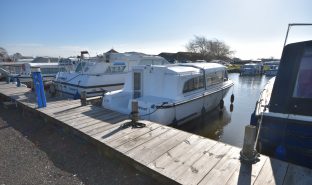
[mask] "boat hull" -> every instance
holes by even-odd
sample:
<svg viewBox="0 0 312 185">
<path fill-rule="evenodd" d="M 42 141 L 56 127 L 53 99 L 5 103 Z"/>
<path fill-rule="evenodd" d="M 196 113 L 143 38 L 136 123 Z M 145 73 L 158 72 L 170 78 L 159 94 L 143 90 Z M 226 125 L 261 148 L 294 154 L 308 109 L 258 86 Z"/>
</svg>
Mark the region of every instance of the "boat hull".
<svg viewBox="0 0 312 185">
<path fill-rule="evenodd" d="M 220 101 L 225 97 L 228 92 L 230 88 L 230 87 L 225 88 L 225 89 L 204 95 L 194 100 L 183 103 L 169 107 L 160 108 L 154 113 L 149 116 L 144 117 L 143 115 L 142 117 L 143 119 L 147 119 L 151 121 L 157 122 L 166 125 L 181 125 L 195 118 L 200 116 L 204 113 L 212 110 L 218 107 L 219 107 Z M 141 111 L 141 115 L 145 114 Z"/>
<path fill-rule="evenodd" d="M 72 73 L 60 73 L 57 77 L 53 82 L 56 92 L 57 93 L 67 97 L 76 99 L 79 98 L 82 91 L 86 92 L 87 97 L 100 96 L 109 91 L 117 90 L 123 88 L 126 73 L 111 74 L 93 75 L 82 74 Z"/>
<path fill-rule="evenodd" d="M 311 121 L 298 120 L 264 115 L 260 130 L 258 145 L 259 152 L 267 155 L 276 157 L 276 158 L 312 168 L 312 126 Z"/>
</svg>

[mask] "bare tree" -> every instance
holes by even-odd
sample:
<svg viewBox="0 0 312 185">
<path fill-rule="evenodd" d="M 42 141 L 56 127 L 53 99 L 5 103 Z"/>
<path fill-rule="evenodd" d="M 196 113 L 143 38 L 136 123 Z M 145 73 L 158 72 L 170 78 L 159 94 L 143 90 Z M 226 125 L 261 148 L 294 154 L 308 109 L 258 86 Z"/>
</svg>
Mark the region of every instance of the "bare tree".
<svg viewBox="0 0 312 185">
<path fill-rule="evenodd" d="M 234 52 L 230 50 L 230 47 L 223 42 L 218 40 L 219 39 L 209 40 L 203 36 L 195 36 L 195 38 L 187 43 L 186 47 L 187 51 L 195 53 L 199 53 L 201 55 L 202 59 L 206 59 L 204 60 L 209 61 L 213 59 L 219 59 L 224 60 L 229 59 Z"/>
<path fill-rule="evenodd" d="M 0 47 L 0 62 L 5 62 L 9 60 L 10 59 L 8 54 L 6 50 L 4 48 Z"/>
</svg>

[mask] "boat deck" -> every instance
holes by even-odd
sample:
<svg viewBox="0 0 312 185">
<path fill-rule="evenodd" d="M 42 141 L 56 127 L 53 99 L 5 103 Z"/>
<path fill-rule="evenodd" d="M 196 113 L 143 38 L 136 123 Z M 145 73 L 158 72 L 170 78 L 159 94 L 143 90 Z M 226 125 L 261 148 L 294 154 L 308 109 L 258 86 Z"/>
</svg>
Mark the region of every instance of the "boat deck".
<svg viewBox="0 0 312 185">
<path fill-rule="evenodd" d="M 47 98 L 47 107 L 43 108 L 36 108 L 35 95 L 30 89 L 0 82 L 0 98 L 4 101 L 10 101 L 16 104 L 17 107 L 24 111 L 29 111 L 42 117 L 44 121 L 58 125 L 70 134 L 74 134 L 84 139 L 91 144 L 94 144 L 100 151 L 113 158 L 116 158 L 134 167 L 149 176 L 155 177 L 160 183 L 169 184 L 257 184 L 311 184 L 312 180 L 312 170 L 265 156 L 261 154 L 260 161 L 252 165 L 241 163 L 239 154 L 241 149 L 221 142 L 219 142 L 173 128 L 148 121 L 139 121 L 146 124 L 146 127 L 140 128 L 122 127 L 123 124 L 130 121 L 126 115 L 92 105 L 82 106 L 80 100 L 67 100 L 60 98 Z"/>
</svg>

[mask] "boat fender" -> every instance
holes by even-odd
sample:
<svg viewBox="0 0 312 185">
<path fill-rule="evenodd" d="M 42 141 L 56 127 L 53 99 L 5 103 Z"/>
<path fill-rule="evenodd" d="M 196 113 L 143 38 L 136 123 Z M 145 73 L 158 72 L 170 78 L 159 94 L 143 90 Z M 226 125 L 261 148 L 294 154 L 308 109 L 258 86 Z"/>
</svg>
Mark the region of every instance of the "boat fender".
<svg viewBox="0 0 312 185">
<path fill-rule="evenodd" d="M 234 106 L 231 102 L 230 107 L 230 112 L 233 112 L 234 108 Z"/>
<path fill-rule="evenodd" d="M 232 94 L 230 100 L 232 104 L 234 101 L 234 97 L 235 99 L 234 94 Z"/>
<path fill-rule="evenodd" d="M 251 115 L 250 121 L 250 125 L 257 126 L 258 120 L 257 116 L 255 114 L 255 110 Z"/>
<path fill-rule="evenodd" d="M 224 106 L 224 101 L 225 100 L 221 99 L 219 105 L 221 110 L 223 110 Z"/>
<path fill-rule="evenodd" d="M 206 111 L 204 106 L 203 108 L 202 106 L 201 113 L 203 115 L 204 115 Z"/>
<path fill-rule="evenodd" d="M 81 97 L 78 91 L 77 89 L 77 91 L 73 98 L 74 98 L 74 100 L 80 99 Z"/>
<path fill-rule="evenodd" d="M 171 125 L 173 127 L 177 127 L 178 126 L 178 122 L 176 118 L 177 117 L 175 117 L 172 122 Z"/>
<path fill-rule="evenodd" d="M 50 97 L 55 97 L 56 93 L 56 89 L 54 84 L 51 84 L 49 88 L 49 94 L 52 96 Z"/>
</svg>

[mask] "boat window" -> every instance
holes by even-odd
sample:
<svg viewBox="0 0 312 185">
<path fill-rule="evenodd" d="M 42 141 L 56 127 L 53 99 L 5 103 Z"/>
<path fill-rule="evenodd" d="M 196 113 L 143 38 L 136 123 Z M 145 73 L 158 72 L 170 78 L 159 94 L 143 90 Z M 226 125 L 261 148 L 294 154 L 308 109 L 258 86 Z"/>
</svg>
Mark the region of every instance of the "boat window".
<svg viewBox="0 0 312 185">
<path fill-rule="evenodd" d="M 80 62 L 77 66 L 75 72 L 82 72 L 82 70 L 86 64 L 85 62 Z"/>
<path fill-rule="evenodd" d="M 294 90 L 293 96 L 297 98 L 312 98 L 312 49 L 310 48 L 311 49 L 306 49 L 301 59 L 298 73 L 296 83 Z"/>
<path fill-rule="evenodd" d="M 59 68 L 40 68 L 42 74 L 57 74 L 55 73 L 59 72 Z"/>
<path fill-rule="evenodd" d="M 126 67 L 125 65 L 123 66 L 109 66 L 106 71 L 106 73 L 117 73 L 124 72 L 124 71 Z"/>
<path fill-rule="evenodd" d="M 206 75 L 206 82 L 207 86 L 213 85 L 219 83 L 223 82 L 224 80 L 224 72 L 222 71 L 216 71 L 218 72 L 211 73 Z"/>
<path fill-rule="evenodd" d="M 204 80 L 203 76 L 198 76 L 196 77 L 195 77 L 186 81 L 183 88 L 183 93 L 185 93 L 199 89 L 203 88 L 204 86 Z"/>
<path fill-rule="evenodd" d="M 166 60 L 162 59 L 142 59 L 139 63 L 138 65 L 161 65 L 168 64 L 168 62 Z"/>
</svg>

